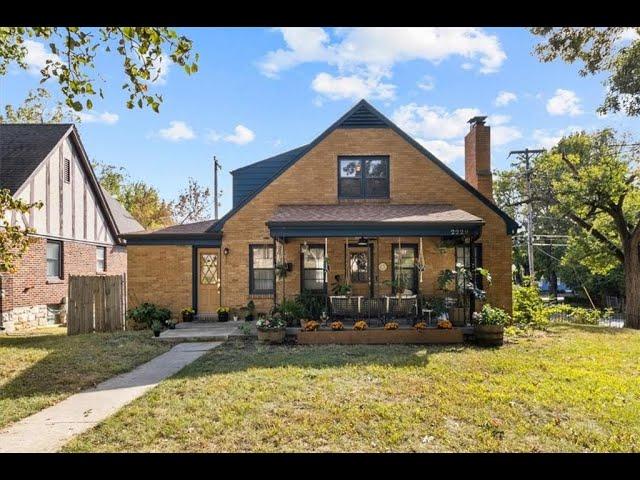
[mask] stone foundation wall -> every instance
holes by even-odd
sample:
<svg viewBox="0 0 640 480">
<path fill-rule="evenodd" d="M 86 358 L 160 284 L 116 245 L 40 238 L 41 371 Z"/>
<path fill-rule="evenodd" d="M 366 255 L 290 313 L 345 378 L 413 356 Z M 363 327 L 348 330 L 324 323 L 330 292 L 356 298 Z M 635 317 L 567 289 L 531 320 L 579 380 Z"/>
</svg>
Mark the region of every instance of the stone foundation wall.
<svg viewBox="0 0 640 480">
<path fill-rule="evenodd" d="M 8 312 L 2 313 L 2 325 L 7 333 L 10 333 L 40 326 L 45 326 L 48 324 L 47 311 L 47 305 L 33 305 L 35 306 L 18 307 Z"/>
</svg>

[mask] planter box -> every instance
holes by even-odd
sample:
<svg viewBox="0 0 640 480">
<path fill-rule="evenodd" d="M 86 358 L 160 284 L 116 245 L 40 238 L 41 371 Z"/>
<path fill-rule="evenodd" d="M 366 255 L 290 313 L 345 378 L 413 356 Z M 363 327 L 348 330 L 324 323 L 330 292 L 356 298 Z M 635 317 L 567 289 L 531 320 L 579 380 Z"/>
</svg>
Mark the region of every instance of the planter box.
<svg viewBox="0 0 640 480">
<path fill-rule="evenodd" d="M 300 331 L 297 335 L 297 343 L 302 344 L 440 344 L 463 343 L 463 337 L 462 330 L 454 328 L 452 329 L 441 329 L 430 328 L 420 331 L 413 329 L 381 330 L 367 330 L 361 331 L 345 330 L 341 331 L 321 330 L 313 332 Z"/>
<path fill-rule="evenodd" d="M 499 346 L 503 345 L 504 335 L 504 327 L 500 326 L 492 325 L 476 325 L 474 329 L 475 337 L 478 345 L 485 346 Z"/>
<path fill-rule="evenodd" d="M 286 335 L 286 329 L 281 330 L 263 331 L 257 330 L 258 340 L 267 343 L 283 343 Z"/>
</svg>

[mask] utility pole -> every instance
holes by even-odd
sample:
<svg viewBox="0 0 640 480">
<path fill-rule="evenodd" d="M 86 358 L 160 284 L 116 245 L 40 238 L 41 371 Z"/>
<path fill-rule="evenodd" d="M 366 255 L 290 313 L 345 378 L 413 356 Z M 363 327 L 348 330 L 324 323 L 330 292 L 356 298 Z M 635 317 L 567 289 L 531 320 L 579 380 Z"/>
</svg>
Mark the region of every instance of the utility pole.
<svg viewBox="0 0 640 480">
<path fill-rule="evenodd" d="M 213 197 L 214 203 L 214 219 L 218 221 L 218 211 L 219 203 L 218 198 L 219 194 L 218 185 L 218 170 L 223 169 L 218 161 L 216 156 L 214 156 L 214 193 Z"/>
<path fill-rule="evenodd" d="M 530 160 L 538 154 L 545 152 L 544 149 L 531 150 L 527 148 L 523 150 L 515 150 L 510 152 L 508 156 L 509 157 L 513 154 L 518 156 L 525 165 L 525 172 L 526 188 L 528 212 L 527 213 L 528 220 L 527 233 L 527 253 L 529 265 L 529 271 L 531 282 L 535 282 L 534 248 L 533 222 L 533 218 L 531 194 L 531 176 L 532 170 L 530 164 Z"/>
</svg>

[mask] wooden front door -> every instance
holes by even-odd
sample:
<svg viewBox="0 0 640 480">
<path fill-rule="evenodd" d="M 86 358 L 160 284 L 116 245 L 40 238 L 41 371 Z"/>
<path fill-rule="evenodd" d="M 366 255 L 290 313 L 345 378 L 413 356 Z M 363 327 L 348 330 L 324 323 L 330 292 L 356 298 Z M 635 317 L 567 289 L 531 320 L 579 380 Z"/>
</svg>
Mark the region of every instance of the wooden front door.
<svg viewBox="0 0 640 480">
<path fill-rule="evenodd" d="M 350 278 L 350 282 L 352 286 L 352 295 L 370 297 L 372 294 L 372 280 L 373 276 L 372 267 L 372 263 L 373 256 L 371 250 L 372 246 L 350 246 L 348 250 L 348 261 Z"/>
<path fill-rule="evenodd" d="M 210 315 L 216 313 L 219 306 L 220 293 L 219 292 L 220 280 L 219 259 L 220 261 L 219 249 L 213 248 L 198 248 L 197 252 L 198 258 L 198 272 L 197 270 L 198 280 L 197 311 L 197 315 Z"/>
</svg>

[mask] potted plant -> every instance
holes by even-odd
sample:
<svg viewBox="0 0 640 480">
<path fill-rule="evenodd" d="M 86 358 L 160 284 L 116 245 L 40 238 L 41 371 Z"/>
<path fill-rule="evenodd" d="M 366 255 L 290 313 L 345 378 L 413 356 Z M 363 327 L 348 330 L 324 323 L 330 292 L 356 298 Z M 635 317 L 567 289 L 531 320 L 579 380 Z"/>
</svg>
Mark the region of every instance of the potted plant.
<svg viewBox="0 0 640 480">
<path fill-rule="evenodd" d="M 229 319 L 229 314 L 230 310 L 229 307 L 220 307 L 217 309 L 218 321 L 221 322 L 227 322 Z"/>
<path fill-rule="evenodd" d="M 319 323 L 318 322 L 313 320 L 309 320 L 308 322 L 307 320 L 303 328 L 304 331 L 317 331 L 319 327 Z"/>
<path fill-rule="evenodd" d="M 480 312 L 474 312 L 472 319 L 474 326 L 476 340 L 479 345 L 486 346 L 499 346 L 503 344 L 504 334 L 504 326 L 510 323 L 510 317 L 507 312 L 499 308 L 490 306 L 489 304 L 485 304 Z"/>
<path fill-rule="evenodd" d="M 175 329 L 177 321 L 171 319 L 166 322 L 167 327 L 170 329 Z"/>
<path fill-rule="evenodd" d="M 332 284 L 331 290 L 333 295 L 340 296 L 350 296 L 352 291 L 352 286 L 349 284 L 343 281 L 341 275 L 335 275 L 336 282 Z"/>
<path fill-rule="evenodd" d="M 344 329 L 344 326 L 342 322 L 338 321 L 335 321 L 330 324 L 331 331 L 340 331 Z"/>
<path fill-rule="evenodd" d="M 189 322 L 193 321 L 195 314 L 195 309 L 191 307 L 188 307 L 181 310 L 182 320 L 184 322 Z"/>
<path fill-rule="evenodd" d="M 353 330 L 360 331 L 366 330 L 368 327 L 367 323 L 363 320 L 360 320 L 356 322 L 353 327 Z"/>
<path fill-rule="evenodd" d="M 151 328 L 155 337 L 159 337 L 161 332 L 162 332 L 163 326 L 162 322 L 158 320 L 153 320 L 151 326 Z"/>
<path fill-rule="evenodd" d="M 396 322 L 389 322 L 384 325 L 384 330 L 395 330 L 399 328 L 399 324 Z"/>
<path fill-rule="evenodd" d="M 255 311 L 256 309 L 255 304 L 253 300 L 251 300 L 247 303 L 246 308 L 245 322 L 246 321 L 253 321 L 255 318 Z"/>
<path fill-rule="evenodd" d="M 261 317 L 256 322 L 256 326 L 259 340 L 268 343 L 283 343 L 286 333 L 286 323 L 280 313 L 276 313 L 269 317 Z"/>
</svg>

